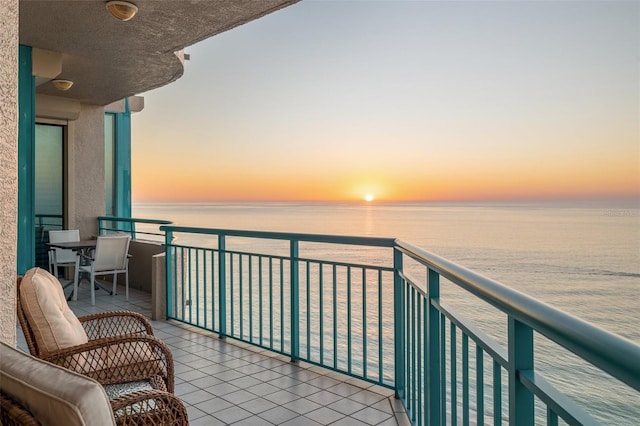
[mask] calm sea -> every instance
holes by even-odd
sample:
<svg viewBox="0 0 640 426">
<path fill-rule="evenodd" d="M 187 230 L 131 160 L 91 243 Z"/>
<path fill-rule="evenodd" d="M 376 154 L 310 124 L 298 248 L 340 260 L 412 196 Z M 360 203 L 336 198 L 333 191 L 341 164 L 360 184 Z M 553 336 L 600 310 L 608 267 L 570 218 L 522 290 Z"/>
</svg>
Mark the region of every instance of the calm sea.
<svg viewBox="0 0 640 426">
<path fill-rule="evenodd" d="M 204 227 L 344 235 L 395 237 L 439 255 L 607 330 L 640 344 L 640 207 L 637 202 L 523 203 L 503 203 L 451 204 L 433 203 L 385 204 L 375 203 L 219 203 L 197 204 L 135 204 L 133 217 L 173 220 L 174 224 Z M 555 379 L 554 383 L 588 404 L 590 410 L 606 423 L 633 424 L 640 416 L 638 395 L 622 385 L 609 381 L 568 353 L 552 355 L 540 361 Z M 614 398 L 600 401 L 602 392 L 615 394 Z M 609 415 L 614 412 L 623 412 L 622 418 Z M 470 313 L 477 309 L 473 306 L 465 306 Z"/>
</svg>

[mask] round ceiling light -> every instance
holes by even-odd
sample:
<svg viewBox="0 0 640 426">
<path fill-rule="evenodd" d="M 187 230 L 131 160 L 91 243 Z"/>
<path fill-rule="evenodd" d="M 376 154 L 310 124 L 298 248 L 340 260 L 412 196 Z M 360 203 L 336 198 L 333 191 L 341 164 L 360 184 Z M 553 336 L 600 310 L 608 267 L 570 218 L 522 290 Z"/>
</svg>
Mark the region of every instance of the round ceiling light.
<svg viewBox="0 0 640 426">
<path fill-rule="evenodd" d="M 53 81 L 52 79 L 52 83 L 58 90 L 62 91 L 66 91 L 70 89 L 74 83 L 74 82 L 70 80 L 60 79 L 54 79 Z"/>
<path fill-rule="evenodd" d="M 128 21 L 132 19 L 136 14 L 138 10 L 136 5 L 127 1 L 114 0 L 106 2 L 106 7 L 112 16 L 119 20 Z"/>
</svg>

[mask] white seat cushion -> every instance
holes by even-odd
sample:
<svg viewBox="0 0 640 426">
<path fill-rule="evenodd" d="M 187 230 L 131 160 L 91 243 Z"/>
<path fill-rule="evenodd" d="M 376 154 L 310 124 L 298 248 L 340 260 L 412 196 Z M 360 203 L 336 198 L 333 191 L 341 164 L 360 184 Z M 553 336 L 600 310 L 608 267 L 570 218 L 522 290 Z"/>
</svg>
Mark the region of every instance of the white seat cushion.
<svg viewBox="0 0 640 426">
<path fill-rule="evenodd" d="M 75 315 L 70 309 L 67 303 L 60 283 L 53 275 L 40 268 L 32 268 L 23 277 L 20 288 L 20 301 L 28 321 L 33 331 L 38 348 L 44 352 L 53 352 L 61 349 L 86 343 L 88 342 L 88 337 L 83 327 Z"/>
<path fill-rule="evenodd" d="M 0 390 L 25 408 L 44 426 L 56 426 L 60 425 L 77 426 L 89 425 L 104 426 L 116 425 L 109 400 L 103 387 L 97 382 L 87 377 L 38 359 L 0 342 Z"/>
</svg>

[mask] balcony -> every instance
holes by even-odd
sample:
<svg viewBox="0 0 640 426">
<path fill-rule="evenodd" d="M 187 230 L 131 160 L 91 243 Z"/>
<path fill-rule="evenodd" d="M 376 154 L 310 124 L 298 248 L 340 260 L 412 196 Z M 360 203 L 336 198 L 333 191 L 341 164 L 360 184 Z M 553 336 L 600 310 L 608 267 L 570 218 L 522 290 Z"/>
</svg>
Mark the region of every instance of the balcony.
<svg viewBox="0 0 640 426">
<path fill-rule="evenodd" d="M 164 251 L 153 258 L 154 281 L 151 300 L 162 300 L 168 322 L 154 322 L 159 336 L 172 346 L 176 360 L 177 392 L 188 405 L 194 424 L 234 423 L 247 424 L 498 424 L 632 424 L 638 408 L 636 403 L 640 389 L 640 346 L 397 239 L 264 232 L 175 226 L 166 222 L 120 218 L 99 218 L 100 232 L 125 231 L 142 238 L 164 238 Z M 136 293 L 129 302 L 103 294 L 98 298 L 95 310 L 130 309 L 150 316 L 152 308 L 148 293 Z M 87 294 L 71 305 L 78 315 L 93 312 Z M 597 399 L 589 399 L 588 386 L 596 387 Z"/>
<path fill-rule="evenodd" d="M 171 347 L 174 357 L 176 376 L 176 393 L 184 402 L 187 408 L 191 425 L 268 425 L 272 424 L 311 425 L 332 424 L 341 425 L 404 425 L 409 423 L 401 403 L 393 397 L 392 390 L 302 362 L 294 364 L 287 358 L 257 347 L 230 339 L 220 340 L 217 335 L 173 321 L 153 321 L 154 333 Z M 101 290 L 96 292 L 96 306 L 91 306 L 88 286 L 86 281 L 80 286 L 78 301 L 69 301 L 70 307 L 77 316 L 112 310 L 132 310 L 151 317 L 151 301 L 148 293 L 131 289 L 129 301 L 125 301 L 123 286 L 114 297 Z M 18 348 L 28 351 L 22 332 L 18 326 Z"/>
</svg>

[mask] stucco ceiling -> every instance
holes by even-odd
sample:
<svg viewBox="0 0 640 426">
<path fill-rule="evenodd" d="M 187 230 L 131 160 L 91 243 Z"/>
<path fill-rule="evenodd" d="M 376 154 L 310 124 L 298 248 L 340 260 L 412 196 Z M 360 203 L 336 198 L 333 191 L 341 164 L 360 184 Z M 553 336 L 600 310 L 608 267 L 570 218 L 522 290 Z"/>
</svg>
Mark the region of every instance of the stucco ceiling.
<svg viewBox="0 0 640 426">
<path fill-rule="evenodd" d="M 68 92 L 60 92 L 49 82 L 39 85 L 35 91 L 39 93 L 76 99 L 86 103 L 102 105 L 164 85 L 179 78 L 183 72 L 182 62 L 175 52 L 204 39 L 250 21 L 294 3 L 300 0 L 132 0 L 139 10 L 137 15 L 129 22 L 117 21 L 106 11 L 105 0 L 77 0 L 73 1 L 53 0 L 38 1 L 30 0 L 20 0 L 19 6 L 20 44 L 62 53 L 62 73 L 57 77 L 74 81 L 73 87 Z"/>
</svg>

